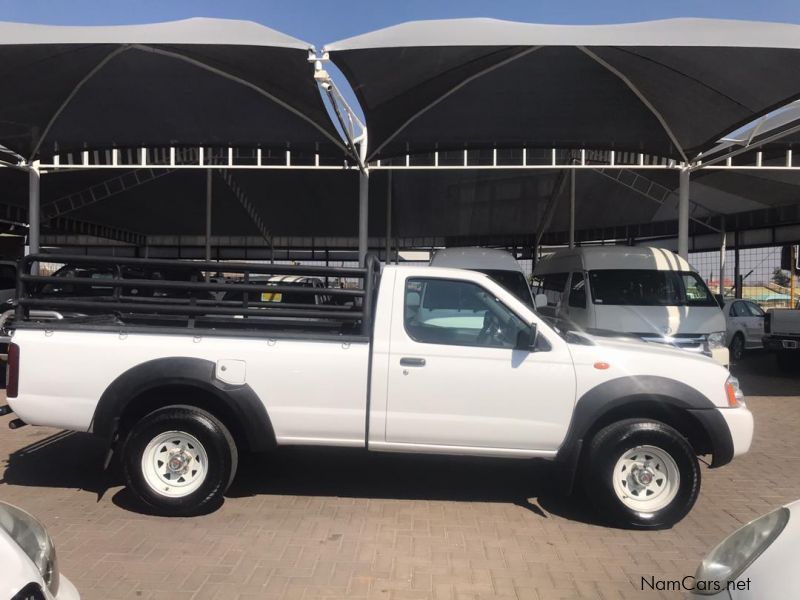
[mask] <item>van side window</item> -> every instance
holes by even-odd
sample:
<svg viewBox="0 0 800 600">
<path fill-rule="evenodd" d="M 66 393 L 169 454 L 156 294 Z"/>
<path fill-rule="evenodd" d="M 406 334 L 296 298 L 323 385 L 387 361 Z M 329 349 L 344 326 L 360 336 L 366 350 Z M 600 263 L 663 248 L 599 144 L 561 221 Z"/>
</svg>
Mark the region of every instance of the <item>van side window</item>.
<svg viewBox="0 0 800 600">
<path fill-rule="evenodd" d="M 536 294 L 544 294 L 547 296 L 548 306 L 555 307 L 561 303 L 569 274 L 567 273 L 552 273 L 536 276 L 533 278 L 533 288 Z"/>
<path fill-rule="evenodd" d="M 568 303 L 570 307 L 582 308 L 586 308 L 586 292 L 584 274 L 580 272 L 572 273 Z"/>
</svg>

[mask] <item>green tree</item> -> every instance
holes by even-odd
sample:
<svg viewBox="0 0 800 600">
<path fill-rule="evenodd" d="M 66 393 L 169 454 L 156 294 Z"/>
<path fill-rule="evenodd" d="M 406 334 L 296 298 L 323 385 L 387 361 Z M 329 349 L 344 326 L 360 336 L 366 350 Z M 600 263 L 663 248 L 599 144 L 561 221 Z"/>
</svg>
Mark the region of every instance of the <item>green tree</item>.
<svg viewBox="0 0 800 600">
<path fill-rule="evenodd" d="M 790 280 L 788 275 L 783 270 L 779 268 L 775 268 L 772 274 L 771 278 L 772 282 L 780 286 L 784 287 L 788 287 L 790 284 Z"/>
</svg>

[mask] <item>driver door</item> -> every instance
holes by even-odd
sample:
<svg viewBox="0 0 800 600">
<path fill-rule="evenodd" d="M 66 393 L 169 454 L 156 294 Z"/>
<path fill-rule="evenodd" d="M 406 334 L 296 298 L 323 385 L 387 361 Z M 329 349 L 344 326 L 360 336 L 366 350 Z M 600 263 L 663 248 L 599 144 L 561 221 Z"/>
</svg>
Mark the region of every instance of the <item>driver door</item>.
<svg viewBox="0 0 800 600">
<path fill-rule="evenodd" d="M 541 332 L 537 351 L 514 350 L 518 332 L 530 326 L 490 291 L 477 283 L 454 279 L 411 277 L 396 288 L 395 306 L 403 305 L 402 318 L 397 310 L 392 321 L 389 357 L 386 425 L 386 442 L 448 447 L 492 448 L 553 451 L 557 449 L 565 436 L 575 400 L 575 375 L 567 344 L 551 331 Z"/>
</svg>

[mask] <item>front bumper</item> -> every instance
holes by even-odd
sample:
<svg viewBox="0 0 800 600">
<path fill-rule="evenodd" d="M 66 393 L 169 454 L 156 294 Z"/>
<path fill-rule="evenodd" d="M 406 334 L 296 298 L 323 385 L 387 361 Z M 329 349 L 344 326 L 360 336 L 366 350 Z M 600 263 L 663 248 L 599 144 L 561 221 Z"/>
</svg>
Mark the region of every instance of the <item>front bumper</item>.
<svg viewBox="0 0 800 600">
<path fill-rule="evenodd" d="M 687 411 L 693 415 L 702 426 L 707 434 L 711 445 L 710 451 L 713 457 L 711 467 L 716 468 L 729 463 L 734 457 L 744 454 L 749 450 L 752 440 L 754 427 L 752 414 L 744 405 L 736 408 L 692 409 Z"/>
<path fill-rule="evenodd" d="M 748 452 L 752 442 L 754 430 L 754 422 L 752 414 L 744 405 L 737 408 L 723 408 L 717 409 L 722 415 L 729 429 L 733 445 L 733 457 L 739 456 Z"/>
<path fill-rule="evenodd" d="M 47 599 L 53 598 L 53 600 L 80 600 L 80 595 L 78 591 L 71 581 L 62 574 L 60 574 L 60 581 L 57 595 L 54 597 L 47 592 Z"/>
</svg>

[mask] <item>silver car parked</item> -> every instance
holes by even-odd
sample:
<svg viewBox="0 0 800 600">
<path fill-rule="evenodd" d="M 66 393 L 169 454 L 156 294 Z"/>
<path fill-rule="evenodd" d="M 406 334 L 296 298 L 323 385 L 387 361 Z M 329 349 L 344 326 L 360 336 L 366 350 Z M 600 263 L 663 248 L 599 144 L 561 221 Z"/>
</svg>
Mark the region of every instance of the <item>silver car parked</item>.
<svg viewBox="0 0 800 600">
<path fill-rule="evenodd" d="M 748 300 L 738 299 L 726 299 L 723 308 L 726 324 L 726 342 L 730 351 L 730 359 L 734 362 L 740 360 L 745 350 L 763 348 L 762 339 L 764 332 L 764 325 L 765 311 L 756 303 Z"/>
</svg>

